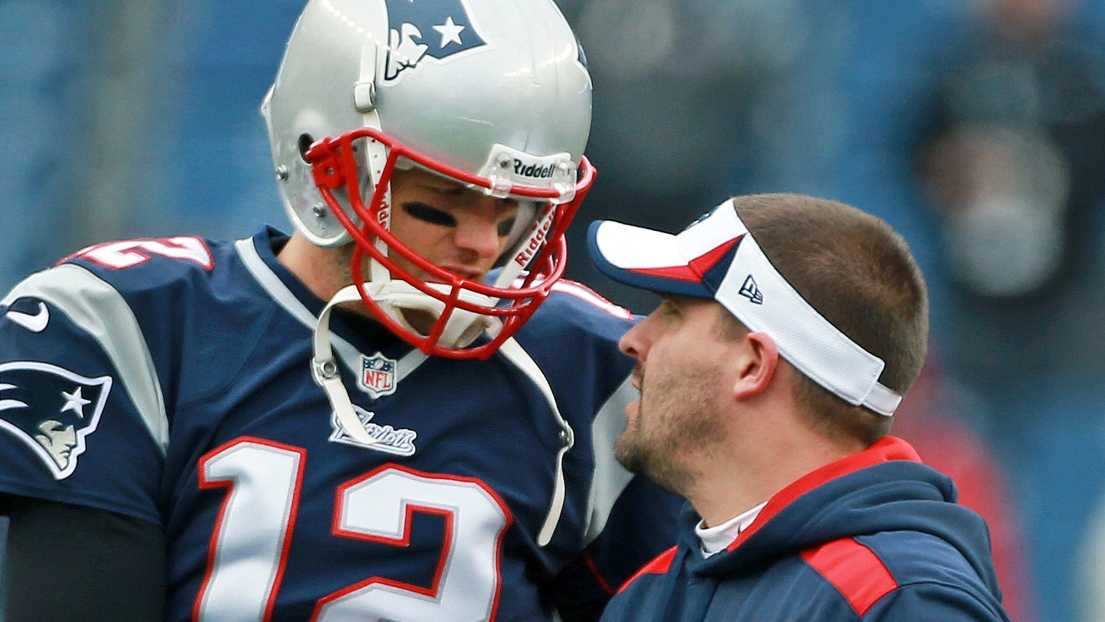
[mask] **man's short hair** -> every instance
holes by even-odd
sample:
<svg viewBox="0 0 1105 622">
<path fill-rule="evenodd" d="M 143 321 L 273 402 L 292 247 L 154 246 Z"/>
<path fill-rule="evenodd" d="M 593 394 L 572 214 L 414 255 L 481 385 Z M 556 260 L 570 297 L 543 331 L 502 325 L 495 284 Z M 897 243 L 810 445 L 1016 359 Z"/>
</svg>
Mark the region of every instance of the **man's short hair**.
<svg viewBox="0 0 1105 622">
<path fill-rule="evenodd" d="M 903 395 L 917 378 L 926 359 L 928 328 L 928 299 L 923 276 L 904 239 L 883 220 L 844 203 L 797 194 L 764 194 L 733 197 L 735 209 L 774 267 L 810 305 L 839 330 L 886 363 L 879 382 Z M 803 375 L 795 390 L 811 421 L 832 437 L 858 438 L 868 444 L 888 433 L 892 418 L 881 416 L 863 407 L 851 405 Z"/>
</svg>

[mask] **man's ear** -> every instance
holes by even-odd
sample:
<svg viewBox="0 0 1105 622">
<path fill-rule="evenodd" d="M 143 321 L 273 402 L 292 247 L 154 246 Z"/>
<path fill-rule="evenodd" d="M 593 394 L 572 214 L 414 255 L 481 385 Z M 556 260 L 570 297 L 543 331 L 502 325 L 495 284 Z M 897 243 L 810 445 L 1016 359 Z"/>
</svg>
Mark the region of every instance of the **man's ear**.
<svg viewBox="0 0 1105 622">
<path fill-rule="evenodd" d="M 736 382 L 734 388 L 734 398 L 743 399 L 762 393 L 766 390 L 775 374 L 779 363 L 779 355 L 773 339 L 764 332 L 749 332 L 743 338 L 739 354 Z"/>
</svg>

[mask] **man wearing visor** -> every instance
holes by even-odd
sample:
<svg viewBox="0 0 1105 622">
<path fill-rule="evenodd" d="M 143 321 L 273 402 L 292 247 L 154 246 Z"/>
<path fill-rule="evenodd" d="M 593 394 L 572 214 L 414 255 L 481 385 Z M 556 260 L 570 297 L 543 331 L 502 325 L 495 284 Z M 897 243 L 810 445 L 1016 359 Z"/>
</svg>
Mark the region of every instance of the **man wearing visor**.
<svg viewBox="0 0 1105 622">
<path fill-rule="evenodd" d="M 633 376 L 642 397 L 626 409 L 627 427 L 614 446 L 618 461 L 688 499 L 678 544 L 649 564 L 611 601 L 604 622 L 859 620 L 1006 621 L 984 521 L 957 503 L 952 480 L 923 464 L 911 445 L 888 434 L 895 408 L 922 368 L 927 346 L 927 295 L 922 276 L 903 239 L 883 221 L 844 204 L 799 194 L 741 196 L 727 201 L 676 236 L 612 222 L 595 222 L 590 230 L 591 256 L 605 274 L 623 283 L 660 293 L 661 306 L 621 338 L 621 349 L 638 360 Z"/>
</svg>

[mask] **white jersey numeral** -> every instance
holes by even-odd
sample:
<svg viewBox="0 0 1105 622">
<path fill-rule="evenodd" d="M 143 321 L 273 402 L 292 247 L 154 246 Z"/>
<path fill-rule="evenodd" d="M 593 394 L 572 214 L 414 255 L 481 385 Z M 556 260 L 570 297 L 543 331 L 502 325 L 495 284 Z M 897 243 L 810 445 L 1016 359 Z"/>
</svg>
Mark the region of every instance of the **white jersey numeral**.
<svg viewBox="0 0 1105 622">
<path fill-rule="evenodd" d="M 152 255 L 193 262 L 209 270 L 213 267 L 213 256 L 202 239 L 192 236 L 179 236 L 170 238 L 121 241 L 95 245 L 79 251 L 75 256 L 87 259 L 108 268 L 121 269 L 132 267 L 149 261 Z"/>
<path fill-rule="evenodd" d="M 199 466 L 201 487 L 225 487 L 229 489 L 218 518 L 208 555 L 208 568 L 197 598 L 193 618 L 197 620 L 265 620 L 270 619 L 295 521 L 305 450 L 268 441 L 243 439 L 223 447 L 202 459 Z"/>
<path fill-rule="evenodd" d="M 348 483 L 339 490 L 338 535 L 404 546 L 410 542 L 408 530 L 412 513 L 419 512 L 443 515 L 446 524 L 445 545 L 438 562 L 432 586 L 427 589 L 374 577 L 324 599 L 319 620 L 343 620 L 476 621 L 493 619 L 493 610 L 500 587 L 499 552 L 502 536 L 509 523 L 507 512 L 501 501 L 480 482 L 418 473 L 392 466 Z"/>
<path fill-rule="evenodd" d="M 338 488 L 333 535 L 403 547 L 409 545 L 411 517 L 415 512 L 441 515 L 445 523 L 444 544 L 429 588 L 373 576 L 319 599 L 312 620 L 347 620 L 424 622 L 483 621 L 494 619 L 501 583 L 499 563 L 502 537 L 512 520 L 504 502 L 482 482 L 472 479 L 421 473 L 392 464 L 347 482 Z M 205 456 L 200 463 L 201 487 L 228 487 L 209 553 L 208 570 L 196 602 L 194 620 L 269 620 L 279 587 L 294 526 L 305 455 L 302 449 L 256 439 L 240 439 Z"/>
</svg>

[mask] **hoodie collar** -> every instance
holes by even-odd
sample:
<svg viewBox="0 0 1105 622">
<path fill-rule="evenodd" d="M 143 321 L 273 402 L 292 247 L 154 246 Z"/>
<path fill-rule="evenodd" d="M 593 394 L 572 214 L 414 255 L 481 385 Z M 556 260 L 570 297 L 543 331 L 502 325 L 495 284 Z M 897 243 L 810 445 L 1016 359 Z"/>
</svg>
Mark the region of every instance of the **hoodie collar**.
<svg viewBox="0 0 1105 622">
<path fill-rule="evenodd" d="M 833 480 L 877 464 L 898 460 L 921 462 L 920 457 L 912 446 L 901 438 L 886 436 L 877 441 L 865 450 L 828 464 L 805 475 L 773 495 L 756 518 L 725 550 L 732 551 L 746 541 L 776 515 L 803 495 Z"/>
</svg>

